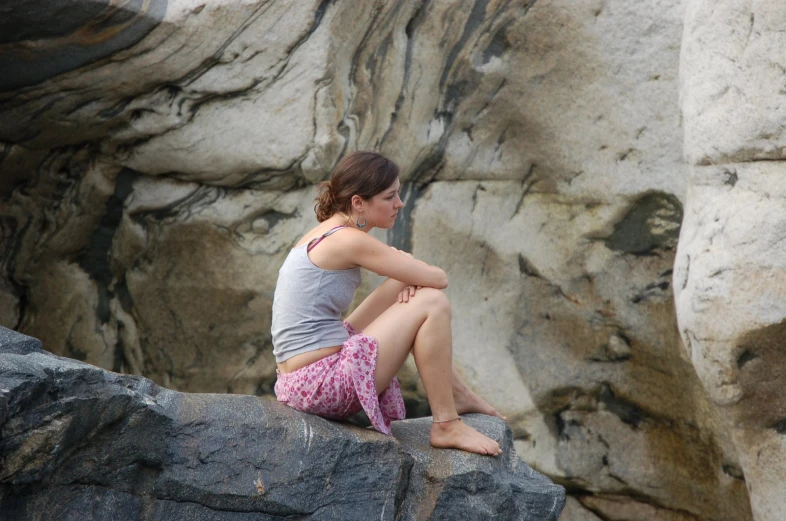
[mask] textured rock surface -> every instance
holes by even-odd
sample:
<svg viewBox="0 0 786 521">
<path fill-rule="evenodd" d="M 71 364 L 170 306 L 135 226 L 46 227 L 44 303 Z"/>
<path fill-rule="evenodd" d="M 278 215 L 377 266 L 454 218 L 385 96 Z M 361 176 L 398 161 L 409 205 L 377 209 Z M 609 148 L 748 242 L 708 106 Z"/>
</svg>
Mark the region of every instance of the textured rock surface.
<svg viewBox="0 0 786 521">
<path fill-rule="evenodd" d="M 567 486 L 576 499 L 564 518 L 737 520 L 750 519 L 746 484 L 735 445 L 702 389 L 675 329 L 671 270 L 688 179 L 683 157 L 678 75 L 684 11 L 680 0 L 604 0 L 343 2 L 242 0 L 101 3 L 69 0 L 63 12 L 16 1 L 0 6 L 0 70 L 25 70 L 25 74 L 1 75 L 0 97 L 0 323 L 43 339 L 51 351 L 117 371 L 141 374 L 178 391 L 268 393 L 275 379 L 269 337 L 270 303 L 276 272 L 287 250 L 314 221 L 310 210 L 313 188 L 345 151 L 376 148 L 401 164 L 407 207 L 385 239 L 447 269 L 455 314 L 456 358 L 469 383 L 509 415 L 518 452 L 534 467 Z M 682 88 L 687 157 L 710 157 L 720 141 L 704 141 L 711 131 L 726 136 L 721 152 L 740 161 L 737 144 L 779 140 L 777 99 L 765 119 L 746 126 L 723 115 L 751 113 L 734 104 L 777 82 L 779 73 L 751 55 L 747 69 L 759 72 L 705 97 L 697 87 Z M 739 18 L 729 2 L 711 14 L 701 2 L 687 2 L 690 27 L 712 15 L 730 22 L 703 31 L 686 30 L 683 86 L 723 83 L 722 53 L 704 52 L 703 42 L 742 42 L 735 24 L 751 20 L 747 11 Z M 423 409 L 422 392 L 409 366 L 403 381 L 412 410 Z M 765 29 L 781 15 L 754 1 L 754 27 Z M 760 46 L 734 50 L 740 56 L 779 48 L 776 34 L 764 30 Z M 699 118 L 719 99 L 714 121 Z M 775 158 L 776 149 L 761 147 L 760 157 Z"/>
<path fill-rule="evenodd" d="M 231 395 L 185 394 L 163 389 L 144 378 L 116 374 L 46 353 L 27 338 L 0 327 L 0 511 L 3 519 L 159 520 L 200 519 L 227 520 L 265 519 L 382 520 L 468 519 L 557 520 L 565 502 L 565 490 L 528 467 L 516 457 L 509 428 L 488 416 L 468 416 L 466 421 L 502 443 L 505 453 L 497 459 L 456 451 L 432 449 L 428 443 L 429 420 L 410 420 L 396 424 L 393 438 L 361 428 L 331 422 L 290 409 L 269 398 Z"/>
<path fill-rule="evenodd" d="M 786 399 L 783 395 L 786 334 L 786 166 L 783 162 L 784 139 L 783 76 L 786 60 L 782 52 L 786 26 L 783 10 L 768 2 L 709 2 L 696 0 L 687 2 L 682 61 L 682 102 L 685 119 L 685 155 L 692 169 L 674 277 L 679 326 L 686 349 L 713 405 L 718 408 L 740 454 L 741 470 L 749 490 L 754 517 L 760 521 L 786 519 L 786 506 L 780 485 L 786 478 L 786 412 Z"/>
<path fill-rule="evenodd" d="M 431 245 L 423 259 L 444 266 L 463 282 L 447 288 L 454 304 L 455 355 L 464 374 L 509 416 L 521 456 L 542 471 L 571 487 L 613 496 L 608 501 L 592 496 L 578 496 L 582 504 L 605 519 L 746 519 L 749 515 L 745 490 L 734 451 L 681 350 L 673 324 L 674 306 L 669 286 L 680 206 L 675 199 L 660 195 L 646 196 L 630 207 L 596 203 L 590 213 L 549 194 L 528 195 L 520 212 L 515 211 L 523 190 L 518 182 L 468 182 L 432 184 L 415 210 L 413 240 L 416 254 Z M 562 250 L 548 247 L 554 236 L 562 237 Z M 680 479 L 668 480 L 665 476 L 690 476 L 691 488 Z M 626 255 L 614 250 L 623 247 L 631 249 Z M 626 238 L 629 227 L 640 228 Z M 624 497 L 633 489 L 639 497 Z"/>
<path fill-rule="evenodd" d="M 685 120 L 685 158 L 693 165 L 730 164 L 740 162 L 784 159 L 786 111 L 786 92 L 783 88 L 783 76 L 786 63 L 782 50 L 786 44 L 786 14 L 777 3 L 761 0 L 748 2 L 695 0 L 687 0 L 683 46 L 681 58 L 682 109 Z"/>
</svg>

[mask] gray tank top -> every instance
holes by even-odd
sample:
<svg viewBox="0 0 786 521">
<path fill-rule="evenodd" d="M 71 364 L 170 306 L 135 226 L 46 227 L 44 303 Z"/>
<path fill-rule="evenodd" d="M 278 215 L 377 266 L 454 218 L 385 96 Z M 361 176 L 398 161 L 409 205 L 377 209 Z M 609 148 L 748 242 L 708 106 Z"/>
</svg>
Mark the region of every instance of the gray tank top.
<svg viewBox="0 0 786 521">
<path fill-rule="evenodd" d="M 319 238 L 291 250 L 280 269 L 273 300 L 271 330 L 274 356 L 278 364 L 296 355 L 327 347 L 341 345 L 349 336 L 342 323 L 342 316 L 348 308 L 361 281 L 360 269 L 332 270 L 322 269 L 313 264 L 308 256 L 308 252 L 327 236 L 345 227 L 343 226 L 332 229 Z"/>
</svg>

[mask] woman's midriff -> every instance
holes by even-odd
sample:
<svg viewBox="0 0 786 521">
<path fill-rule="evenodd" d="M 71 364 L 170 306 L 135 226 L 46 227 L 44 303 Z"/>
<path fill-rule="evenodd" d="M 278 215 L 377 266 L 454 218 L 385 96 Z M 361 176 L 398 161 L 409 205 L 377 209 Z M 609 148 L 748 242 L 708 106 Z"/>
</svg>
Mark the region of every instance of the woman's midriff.
<svg viewBox="0 0 786 521">
<path fill-rule="evenodd" d="M 323 348 L 298 355 L 296 355 L 282 362 L 277 364 L 278 371 L 283 374 L 290 373 L 302 368 L 338 352 L 342 349 L 342 345 Z"/>
</svg>

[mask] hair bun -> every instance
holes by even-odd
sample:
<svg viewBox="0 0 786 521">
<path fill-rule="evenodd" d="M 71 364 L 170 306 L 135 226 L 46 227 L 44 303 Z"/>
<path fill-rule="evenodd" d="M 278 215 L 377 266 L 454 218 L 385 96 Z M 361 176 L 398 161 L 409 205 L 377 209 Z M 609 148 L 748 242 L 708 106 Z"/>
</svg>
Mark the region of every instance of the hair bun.
<svg viewBox="0 0 786 521">
<path fill-rule="evenodd" d="M 322 222 L 332 216 L 336 210 L 336 199 L 330 181 L 326 180 L 321 182 L 317 185 L 318 194 L 315 199 L 316 203 L 314 207 L 318 222 Z"/>
</svg>

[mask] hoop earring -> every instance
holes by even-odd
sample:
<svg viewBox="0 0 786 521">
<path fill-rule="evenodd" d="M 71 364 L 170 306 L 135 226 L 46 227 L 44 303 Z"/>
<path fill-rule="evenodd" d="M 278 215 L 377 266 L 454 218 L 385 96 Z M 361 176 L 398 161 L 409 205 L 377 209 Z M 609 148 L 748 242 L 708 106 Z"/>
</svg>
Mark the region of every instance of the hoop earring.
<svg viewBox="0 0 786 521">
<path fill-rule="evenodd" d="M 356 218 L 355 223 L 357 227 L 357 228 L 361 229 L 365 228 L 367 224 L 367 221 L 364 217 L 361 225 L 360 220 L 360 218 Z"/>
</svg>

